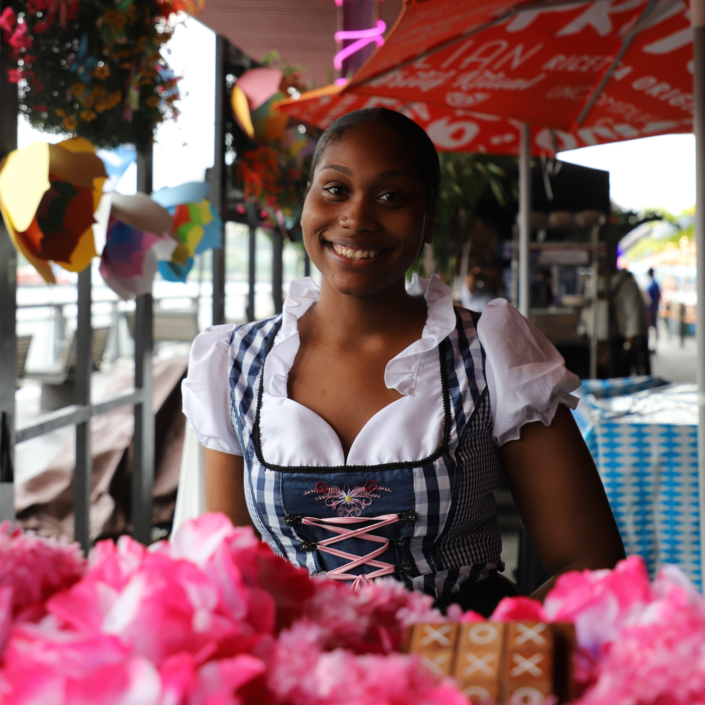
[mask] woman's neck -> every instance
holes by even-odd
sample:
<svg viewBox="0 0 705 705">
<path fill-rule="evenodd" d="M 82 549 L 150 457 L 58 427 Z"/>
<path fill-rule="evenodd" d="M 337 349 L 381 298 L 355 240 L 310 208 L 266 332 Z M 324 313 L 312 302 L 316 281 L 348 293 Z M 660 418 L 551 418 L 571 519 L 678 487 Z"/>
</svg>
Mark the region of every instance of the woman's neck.
<svg viewBox="0 0 705 705">
<path fill-rule="evenodd" d="M 330 345 L 347 348 L 364 346 L 371 343 L 398 338 L 420 337 L 426 319 L 426 304 L 424 300 L 407 294 L 404 279 L 380 293 L 366 297 L 357 297 L 340 293 L 323 279 L 318 302 L 302 318 L 305 334 L 318 340 L 324 340 Z"/>
</svg>

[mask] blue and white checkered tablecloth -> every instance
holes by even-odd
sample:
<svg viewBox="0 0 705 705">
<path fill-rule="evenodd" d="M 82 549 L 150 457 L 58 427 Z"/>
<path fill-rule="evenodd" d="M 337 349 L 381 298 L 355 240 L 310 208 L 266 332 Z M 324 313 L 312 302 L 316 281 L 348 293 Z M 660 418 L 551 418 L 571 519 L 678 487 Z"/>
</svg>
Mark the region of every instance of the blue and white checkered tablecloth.
<svg viewBox="0 0 705 705">
<path fill-rule="evenodd" d="M 644 556 L 652 576 L 665 564 L 674 564 L 683 569 L 693 582 L 702 590 L 697 452 L 697 389 L 696 385 L 670 384 L 652 377 L 605 380 L 586 380 L 577 393 L 582 400 L 574 414 L 600 473 L 628 554 Z"/>
</svg>

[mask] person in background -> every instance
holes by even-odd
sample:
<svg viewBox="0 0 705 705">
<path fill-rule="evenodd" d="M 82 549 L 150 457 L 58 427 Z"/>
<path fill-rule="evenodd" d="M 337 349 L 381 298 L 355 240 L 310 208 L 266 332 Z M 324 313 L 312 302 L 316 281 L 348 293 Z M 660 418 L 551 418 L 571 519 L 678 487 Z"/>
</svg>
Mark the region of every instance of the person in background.
<svg viewBox="0 0 705 705">
<path fill-rule="evenodd" d="M 649 268 L 648 273 L 651 280 L 647 291 L 649 295 L 648 316 L 649 314 L 649 327 L 654 329 L 655 333 L 654 352 L 658 341 L 658 318 L 661 295 L 661 291 L 658 283 L 655 279 L 654 268 Z"/>
<path fill-rule="evenodd" d="M 615 323 L 615 361 L 617 376 L 644 375 L 651 375 L 651 369 L 648 344 L 649 319 L 644 296 L 633 274 L 625 269 L 614 272 L 611 281 L 612 298 L 611 302 Z"/>
<path fill-rule="evenodd" d="M 546 268 L 536 272 L 534 282 L 531 283 L 530 290 L 530 299 L 532 308 L 548 308 L 552 306 L 554 302 L 554 296 L 551 270 Z"/>
<path fill-rule="evenodd" d="M 680 337 L 681 347 L 684 347 L 685 343 L 685 339 L 687 332 L 686 313 L 687 311 L 685 303 L 681 303 L 679 309 L 679 331 Z"/>
<path fill-rule="evenodd" d="M 672 315 L 673 315 L 671 303 L 670 301 L 666 301 L 664 305 L 665 318 L 666 322 L 666 327 L 667 339 L 670 341 L 672 337 L 673 328 L 672 323 Z"/>
</svg>

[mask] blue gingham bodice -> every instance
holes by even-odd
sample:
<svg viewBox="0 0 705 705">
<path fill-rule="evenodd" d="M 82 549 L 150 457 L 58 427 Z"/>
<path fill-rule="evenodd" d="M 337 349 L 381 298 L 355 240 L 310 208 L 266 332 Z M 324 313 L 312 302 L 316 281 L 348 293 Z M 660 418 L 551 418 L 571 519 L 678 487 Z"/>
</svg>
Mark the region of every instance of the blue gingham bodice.
<svg viewBox="0 0 705 705">
<path fill-rule="evenodd" d="M 493 491 L 499 484 L 502 470 L 498 450 L 492 435 L 492 417 L 485 371 L 485 353 L 476 331 L 478 315 L 455 307 L 456 327 L 437 347 L 443 390 L 444 434 L 437 450 L 424 458 L 366 466 L 344 465 L 334 467 L 273 464 L 263 453 L 262 433 L 259 421 L 263 405 L 262 382 L 267 353 L 281 324 L 281 316 L 236 327 L 230 339 L 230 414 L 244 455 L 246 500 L 254 524 L 273 550 L 297 565 L 307 567 L 311 574 L 339 571 L 356 556 L 365 556 L 384 539 L 386 548 L 376 559 L 378 565 L 392 566 L 395 578 L 436 598 L 457 591 L 463 583 L 478 581 L 500 566 L 501 541 L 498 529 Z M 332 534 L 328 522 L 335 524 L 336 518 L 355 522 L 382 539 L 375 544 L 363 533 L 338 541 L 333 552 L 323 549 Z M 377 568 L 374 561 L 357 566 L 351 575 L 373 574 Z M 374 529 L 375 523 L 388 516 L 398 517 L 393 522 Z"/>
</svg>

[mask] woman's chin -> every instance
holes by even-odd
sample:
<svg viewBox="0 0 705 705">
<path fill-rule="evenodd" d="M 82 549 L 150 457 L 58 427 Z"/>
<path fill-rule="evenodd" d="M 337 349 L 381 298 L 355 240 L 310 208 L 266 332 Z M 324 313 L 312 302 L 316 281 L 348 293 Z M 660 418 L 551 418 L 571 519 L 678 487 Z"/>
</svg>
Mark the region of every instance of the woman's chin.
<svg viewBox="0 0 705 705">
<path fill-rule="evenodd" d="M 363 299 L 382 295 L 401 280 L 403 287 L 405 282 L 404 273 L 400 276 L 389 276 L 381 277 L 377 274 L 373 275 L 360 271 L 356 272 L 342 271 L 328 272 L 323 273 L 324 278 L 330 287 L 340 295 Z"/>
</svg>

